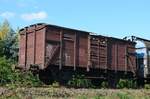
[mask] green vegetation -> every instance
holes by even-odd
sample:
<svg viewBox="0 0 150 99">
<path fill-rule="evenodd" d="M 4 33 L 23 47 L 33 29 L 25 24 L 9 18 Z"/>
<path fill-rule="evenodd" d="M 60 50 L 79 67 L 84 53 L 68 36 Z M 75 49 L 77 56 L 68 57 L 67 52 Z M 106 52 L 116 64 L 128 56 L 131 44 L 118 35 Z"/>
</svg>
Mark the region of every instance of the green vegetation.
<svg viewBox="0 0 150 99">
<path fill-rule="evenodd" d="M 108 82 L 107 81 L 103 81 L 101 84 L 101 88 L 108 88 Z"/>
<path fill-rule="evenodd" d="M 8 60 L 4 57 L 3 57 L 1 58 L 0 59 L 0 69 L 1 67 L 0 71 L 0 75 L 1 73 L 0 78 L 0 85 L 3 86 L 12 87 L 10 88 L 17 87 L 25 87 L 36 86 L 40 86 L 42 84 L 39 79 L 38 75 L 34 75 L 29 71 L 23 71 L 25 72 L 13 69 L 13 65 L 11 61 L 12 60 Z"/>
<path fill-rule="evenodd" d="M 133 80 L 127 79 L 120 79 L 117 85 L 117 88 L 121 89 L 122 88 L 137 88 L 137 82 Z"/>
<path fill-rule="evenodd" d="M 59 88 L 60 86 L 59 82 L 54 81 L 52 84 L 52 85 L 49 86 L 56 88 Z"/>
<path fill-rule="evenodd" d="M 68 85 L 72 87 L 77 87 L 78 88 L 82 87 L 87 88 L 92 87 L 90 88 L 94 87 L 91 82 L 91 80 L 87 79 L 86 79 L 84 75 L 73 75 L 72 79 L 68 82 Z"/>
<path fill-rule="evenodd" d="M 4 55 L 6 59 L 11 59 L 11 62 L 12 60 L 15 64 L 17 62 L 18 56 L 18 37 L 19 39 L 18 34 L 18 30 L 16 31 L 13 30 L 10 26 L 8 21 L 6 19 L 1 26 L 0 24 L 0 57 L 4 57 Z"/>
<path fill-rule="evenodd" d="M 149 99 L 150 97 L 150 90 L 146 90 L 142 89 L 138 90 L 128 89 L 109 89 L 85 89 L 79 88 L 81 89 L 67 88 L 62 87 L 58 88 L 49 87 L 43 88 L 44 87 L 41 87 L 37 88 L 17 88 L 12 90 L 8 90 L 3 93 L 3 95 L 0 95 L 0 98 L 5 99 Z"/>
<path fill-rule="evenodd" d="M 0 85 L 5 85 L 3 84 L 11 83 L 11 81 L 13 78 L 13 71 L 11 65 L 11 61 L 10 60 L 6 60 L 6 58 L 4 57 L 0 57 Z"/>
<path fill-rule="evenodd" d="M 125 93 L 123 93 L 119 92 L 118 94 L 117 92 L 117 96 L 120 98 L 118 99 L 133 99 L 129 94 Z"/>
<path fill-rule="evenodd" d="M 150 84 L 145 84 L 144 87 L 144 89 L 150 89 Z"/>
<path fill-rule="evenodd" d="M 40 86 L 41 84 L 40 80 L 39 79 L 38 75 L 33 75 L 31 72 L 27 71 L 23 71 L 15 70 L 15 66 L 17 65 L 18 57 L 18 38 L 19 40 L 18 34 L 18 30 L 16 31 L 13 30 L 10 26 L 8 21 L 6 19 L 0 26 L 0 86 L 7 86 L 12 88 L 16 87 L 20 87 L 25 86 L 23 87 L 36 86 Z"/>
<path fill-rule="evenodd" d="M 86 79 L 84 75 L 73 75 L 72 79 L 68 82 L 68 85 L 72 87 L 81 88 L 105 88 L 103 89 L 109 88 L 108 81 L 104 81 L 100 84 L 98 86 L 94 86 L 90 79 Z M 130 89 L 128 88 L 136 89 L 137 87 L 137 82 L 131 79 L 132 80 L 128 79 L 120 79 L 118 83 L 117 84 L 117 88 L 120 89 L 127 88 Z M 148 84 L 146 84 L 145 87 L 146 89 L 150 89 L 150 85 Z"/>
</svg>

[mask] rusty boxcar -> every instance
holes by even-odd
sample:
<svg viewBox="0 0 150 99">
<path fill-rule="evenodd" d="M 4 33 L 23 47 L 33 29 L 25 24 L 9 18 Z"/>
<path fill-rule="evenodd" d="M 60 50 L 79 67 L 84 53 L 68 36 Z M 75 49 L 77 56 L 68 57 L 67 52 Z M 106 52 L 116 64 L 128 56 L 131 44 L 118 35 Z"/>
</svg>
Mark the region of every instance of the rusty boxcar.
<svg viewBox="0 0 150 99">
<path fill-rule="evenodd" d="M 111 37 L 109 37 L 98 35 L 91 35 L 92 33 L 90 32 L 73 29 L 57 26 L 48 24 L 44 24 L 40 23 L 42 24 L 35 24 L 28 27 L 26 27 L 20 30 L 20 40 L 19 61 L 19 66 L 20 68 L 29 69 L 32 65 L 36 65 L 38 66 L 40 70 L 44 70 L 48 68 L 50 71 L 57 70 L 57 73 L 63 72 L 64 73 L 68 72 L 65 70 L 68 70 L 74 72 L 79 72 L 89 76 L 89 78 L 98 78 L 102 77 L 107 78 L 109 74 L 110 75 L 114 75 L 114 74 L 118 76 L 122 75 L 126 75 L 130 74 L 132 76 L 135 74 L 136 70 L 136 65 L 135 46 L 135 42 L 128 41 Z"/>
</svg>

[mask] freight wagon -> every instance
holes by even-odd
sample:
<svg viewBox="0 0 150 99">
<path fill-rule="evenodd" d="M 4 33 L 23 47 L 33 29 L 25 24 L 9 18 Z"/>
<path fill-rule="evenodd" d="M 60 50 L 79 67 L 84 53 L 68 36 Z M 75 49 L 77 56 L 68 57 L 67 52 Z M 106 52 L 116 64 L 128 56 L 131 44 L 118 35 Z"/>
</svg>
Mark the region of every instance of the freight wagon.
<svg viewBox="0 0 150 99">
<path fill-rule="evenodd" d="M 59 81 L 63 83 L 67 82 L 75 73 L 83 74 L 89 79 L 97 80 L 98 79 L 107 79 L 111 83 L 116 82 L 120 78 L 136 78 L 137 74 L 136 48 L 135 47 L 136 43 L 134 41 L 126 40 L 110 37 L 99 35 L 95 35 L 91 32 L 68 28 L 49 24 L 40 23 L 36 24 L 24 28 L 20 30 L 20 35 L 19 64 L 19 68 L 27 70 L 31 69 L 32 67 L 36 67 L 40 70 L 41 78 L 47 82 L 55 80 Z"/>
<path fill-rule="evenodd" d="M 128 37 L 128 36 L 123 39 L 128 40 L 129 40 L 133 42 L 136 42 L 136 47 L 135 45 L 136 53 L 136 65 L 137 73 L 136 75 L 139 79 L 140 77 L 140 79 L 143 83 L 145 79 L 146 82 L 144 83 L 150 83 L 150 40 L 144 39 L 139 37 L 133 36 Z"/>
</svg>

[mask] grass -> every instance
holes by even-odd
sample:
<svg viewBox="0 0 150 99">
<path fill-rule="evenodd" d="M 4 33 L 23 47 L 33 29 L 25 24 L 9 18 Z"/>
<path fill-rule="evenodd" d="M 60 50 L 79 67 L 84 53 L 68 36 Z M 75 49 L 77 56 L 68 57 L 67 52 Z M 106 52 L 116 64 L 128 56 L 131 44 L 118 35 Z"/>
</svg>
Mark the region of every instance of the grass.
<svg viewBox="0 0 150 99">
<path fill-rule="evenodd" d="M 8 89 L 2 94 L 0 94 L 0 99 L 150 99 L 150 90 L 148 89 L 129 89 L 87 89 L 83 88 L 77 89 L 72 88 L 58 87 L 60 88 L 49 87 L 45 86 L 47 87 L 43 87 L 35 88 L 36 87 L 28 88 L 23 88 L 25 87 L 13 89 Z"/>
</svg>

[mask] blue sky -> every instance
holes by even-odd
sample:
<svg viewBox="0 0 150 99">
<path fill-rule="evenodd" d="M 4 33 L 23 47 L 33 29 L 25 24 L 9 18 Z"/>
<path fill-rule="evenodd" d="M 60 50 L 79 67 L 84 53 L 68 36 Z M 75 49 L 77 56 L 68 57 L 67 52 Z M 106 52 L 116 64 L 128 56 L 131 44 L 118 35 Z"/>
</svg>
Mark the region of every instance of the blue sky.
<svg viewBox="0 0 150 99">
<path fill-rule="evenodd" d="M 150 39 L 150 0 L 0 0 L 0 22 L 7 18 L 13 28 L 22 27 L 33 24 L 34 23 L 40 23 L 38 22 L 53 24 L 67 27 L 72 28 L 84 30 L 97 33 L 98 34 L 109 36 L 117 37 L 119 38 L 123 38 L 124 36 L 133 35 L 141 37 L 148 39 Z"/>
</svg>

